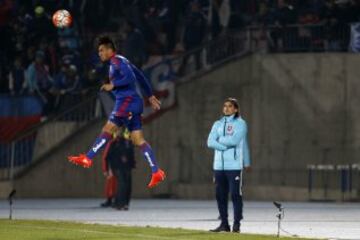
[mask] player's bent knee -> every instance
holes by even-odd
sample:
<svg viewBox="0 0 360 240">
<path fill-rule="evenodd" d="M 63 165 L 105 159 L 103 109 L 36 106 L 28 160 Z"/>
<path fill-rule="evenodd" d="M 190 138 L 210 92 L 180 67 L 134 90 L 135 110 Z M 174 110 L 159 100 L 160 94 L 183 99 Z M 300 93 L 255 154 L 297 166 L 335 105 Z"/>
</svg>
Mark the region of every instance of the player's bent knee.
<svg viewBox="0 0 360 240">
<path fill-rule="evenodd" d="M 106 126 L 105 125 L 102 129 L 102 132 L 111 133 L 112 131 L 110 130 L 112 129 Z"/>
<path fill-rule="evenodd" d="M 142 138 L 138 138 L 134 137 L 133 136 L 132 141 L 135 146 L 139 147 L 145 143 L 147 142 Z"/>
<path fill-rule="evenodd" d="M 114 124 L 110 122 L 107 122 L 104 127 L 103 126 L 102 132 L 113 133 L 117 128 L 118 127 Z"/>
<path fill-rule="evenodd" d="M 133 144 L 138 147 L 142 146 L 145 142 L 146 144 L 146 141 L 144 140 L 136 140 L 134 141 L 133 139 Z"/>
</svg>

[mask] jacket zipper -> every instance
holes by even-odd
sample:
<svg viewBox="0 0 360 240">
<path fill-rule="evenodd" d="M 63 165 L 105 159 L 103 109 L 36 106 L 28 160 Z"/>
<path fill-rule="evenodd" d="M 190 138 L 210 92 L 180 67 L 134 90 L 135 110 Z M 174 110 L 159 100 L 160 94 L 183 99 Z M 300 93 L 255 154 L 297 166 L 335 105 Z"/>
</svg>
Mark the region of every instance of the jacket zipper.
<svg viewBox="0 0 360 240">
<path fill-rule="evenodd" d="M 226 124 L 227 122 L 226 121 L 226 117 L 225 120 L 223 131 L 223 136 L 225 137 Z M 223 170 L 225 170 L 224 167 L 224 151 L 222 151 L 222 162 Z"/>
<path fill-rule="evenodd" d="M 234 159 L 236 162 L 236 147 L 234 147 Z"/>
</svg>

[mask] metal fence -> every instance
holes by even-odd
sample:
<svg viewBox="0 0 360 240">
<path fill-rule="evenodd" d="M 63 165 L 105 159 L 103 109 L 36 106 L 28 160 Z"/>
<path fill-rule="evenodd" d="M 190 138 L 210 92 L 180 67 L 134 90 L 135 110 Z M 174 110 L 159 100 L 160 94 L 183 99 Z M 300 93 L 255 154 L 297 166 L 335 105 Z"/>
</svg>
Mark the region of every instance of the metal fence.
<svg viewBox="0 0 360 240">
<path fill-rule="evenodd" d="M 176 77 L 177 78 L 176 82 L 183 82 L 188 80 L 195 75 L 206 71 L 233 58 L 238 57 L 244 55 L 249 51 L 247 39 L 246 32 L 242 31 L 238 32 L 226 34 L 218 38 L 208 42 L 199 47 L 185 53 L 180 56 L 171 59 L 171 63 Z"/>
<path fill-rule="evenodd" d="M 358 191 L 360 188 L 360 164 L 354 164 L 348 163 L 350 164 L 336 164 L 338 165 L 330 164 L 313 164 L 307 166 L 308 174 L 308 188 L 309 200 L 334 200 L 334 196 L 331 196 L 330 191 L 334 191 L 341 195 L 341 201 L 350 200 L 359 200 Z M 313 193 L 317 191 L 317 195 Z"/>
<path fill-rule="evenodd" d="M 97 94 L 92 94 L 84 101 L 70 108 L 57 116 L 51 117 L 47 120 L 39 124 L 17 137 L 12 141 L 8 143 L 4 143 L 0 144 L 0 180 L 12 180 L 15 176 L 23 171 L 28 167 L 33 164 L 59 144 L 91 121 L 102 116 L 102 112 L 100 103 L 97 99 Z"/>
<path fill-rule="evenodd" d="M 251 45 L 252 50 L 264 49 L 268 52 L 336 52 L 341 52 L 348 51 L 350 39 L 350 25 L 330 25 L 322 24 L 320 25 L 298 25 L 276 26 L 251 27 L 247 28 L 249 41 Z"/>
</svg>

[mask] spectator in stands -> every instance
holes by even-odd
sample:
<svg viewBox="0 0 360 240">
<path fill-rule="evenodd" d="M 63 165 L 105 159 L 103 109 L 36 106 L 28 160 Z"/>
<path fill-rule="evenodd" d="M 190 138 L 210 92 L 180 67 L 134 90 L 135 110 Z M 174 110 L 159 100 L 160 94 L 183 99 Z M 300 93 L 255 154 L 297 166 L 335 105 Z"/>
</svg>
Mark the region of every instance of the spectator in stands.
<svg viewBox="0 0 360 240">
<path fill-rule="evenodd" d="M 70 66 L 71 65 L 67 62 L 64 62 L 61 67 L 59 72 L 55 75 L 54 80 L 54 86 L 56 90 L 62 89 L 62 87 L 64 84 L 65 86 L 67 81 L 66 78 L 66 74 Z"/>
<path fill-rule="evenodd" d="M 183 43 L 186 51 L 190 51 L 200 47 L 205 37 L 206 21 L 204 14 L 201 11 L 200 4 L 195 1 L 191 3 L 191 7 L 190 11 L 186 17 L 185 22 L 185 29 Z M 201 68 L 201 51 L 196 51 L 194 54 L 196 65 L 197 70 Z M 181 66 L 179 69 L 179 74 L 182 75 L 186 69 L 186 66 L 189 56 L 185 56 Z"/>
<path fill-rule="evenodd" d="M 89 70 L 88 70 L 85 77 L 83 82 L 82 83 L 83 88 L 82 91 L 84 93 L 89 89 L 97 89 L 99 86 L 99 80 L 98 75 L 96 71 L 96 69 L 91 69 Z"/>
<path fill-rule="evenodd" d="M 172 53 L 172 52 L 175 47 L 176 41 L 176 37 L 178 22 L 178 13 L 181 6 L 180 6 L 179 2 L 172 0 L 164 0 L 159 14 L 159 18 L 162 24 L 162 28 L 166 37 L 166 44 L 165 42 L 166 48 L 165 46 L 166 53 Z"/>
<path fill-rule="evenodd" d="M 339 51 L 341 48 L 341 37 L 342 32 L 344 29 L 344 24 L 346 24 L 344 21 L 345 16 L 339 11 L 339 7 L 336 3 L 332 1 L 328 1 L 327 3 L 326 1 L 326 6 L 324 11 L 325 25 L 324 29 L 325 31 L 325 49 L 328 51 Z"/>
<path fill-rule="evenodd" d="M 200 46 L 204 39 L 206 27 L 206 20 L 204 15 L 201 11 L 200 5 L 196 2 L 192 2 L 190 11 L 187 15 L 185 19 L 185 25 L 184 40 L 183 38 L 185 49 L 188 51 Z"/>
<path fill-rule="evenodd" d="M 21 57 L 17 56 L 14 62 L 14 65 L 8 76 L 9 86 L 9 91 L 11 94 L 12 95 L 19 95 L 23 93 L 25 89 L 25 69 L 24 69 Z"/>
<path fill-rule="evenodd" d="M 60 66 L 59 62 L 61 61 L 59 58 L 58 50 L 57 45 L 55 40 L 53 40 L 48 43 L 47 50 L 48 61 L 50 68 L 50 73 L 55 74 L 58 70 L 58 66 Z"/>
<path fill-rule="evenodd" d="M 71 49 L 67 47 L 62 47 L 64 48 L 61 48 L 62 55 L 61 58 L 62 62 L 73 65 L 75 65 L 80 72 L 81 70 L 81 64 L 80 53 L 74 49 Z"/>
<path fill-rule="evenodd" d="M 222 33 L 224 33 L 227 29 L 229 23 L 231 12 L 230 0 L 211 0 L 210 8 L 209 13 L 209 17 L 211 28 L 211 32 L 212 38 L 216 38 L 217 37 Z"/>
<path fill-rule="evenodd" d="M 15 49 L 17 53 L 20 53 L 26 50 L 26 40 L 27 30 L 23 23 L 17 19 L 15 21 L 15 18 L 12 22 L 11 26 L 13 29 L 14 34 L 13 37 L 13 42 Z"/>
<path fill-rule="evenodd" d="M 278 0 L 278 5 L 272 13 L 272 17 L 269 18 L 275 26 L 270 33 L 271 41 L 270 51 L 293 51 L 295 48 L 296 41 L 298 37 L 298 29 L 292 27 L 288 27 L 288 25 L 297 23 L 298 17 L 298 12 L 296 6 L 291 4 L 289 0 Z"/>
<path fill-rule="evenodd" d="M 77 69 L 75 65 L 64 64 L 61 70 L 55 78 L 53 92 L 56 96 L 55 107 L 56 109 L 59 105 L 61 109 L 65 109 L 72 105 L 77 103 L 80 98 L 79 94 L 81 89 L 80 88 L 81 84 L 79 75 Z"/>
<path fill-rule="evenodd" d="M 359 22 L 360 20 L 360 1 L 356 0 L 351 0 L 349 4 L 350 18 L 350 22 Z"/>
<path fill-rule="evenodd" d="M 64 66 L 63 66 L 62 70 L 55 79 L 55 88 L 60 91 L 60 95 L 75 93 L 80 87 L 80 78 L 78 74 L 77 69 L 75 65 L 66 65 Z"/>
<path fill-rule="evenodd" d="M 275 24 L 282 26 L 285 26 L 291 24 L 295 24 L 297 21 L 298 14 L 297 10 L 295 6 L 289 3 L 289 1 L 285 0 L 278 0 L 278 6 L 275 13 Z"/>
<path fill-rule="evenodd" d="M 50 75 L 49 74 L 49 67 L 45 64 L 44 60 L 45 56 L 44 52 L 40 51 L 37 51 L 35 56 L 35 60 L 29 66 L 26 71 L 26 86 L 29 93 L 33 93 L 38 92 L 43 93 L 49 90 L 52 86 L 52 79 Z"/>
<path fill-rule="evenodd" d="M 146 59 L 146 55 L 144 38 L 142 34 L 138 28 L 134 25 L 134 23 L 129 20 L 128 20 L 125 25 L 126 38 L 123 44 L 124 44 L 123 49 L 124 47 L 124 56 L 128 58 L 133 64 L 139 68 L 141 68 Z"/>
<path fill-rule="evenodd" d="M 37 50 L 34 62 L 30 64 L 26 71 L 26 81 L 25 85 L 28 93 L 36 95 L 41 99 L 44 104 L 44 115 L 48 114 L 52 110 L 53 102 L 53 96 L 50 92 L 53 86 L 53 80 L 49 73 L 49 67 L 45 64 L 44 60 L 45 56 L 44 52 Z"/>
</svg>

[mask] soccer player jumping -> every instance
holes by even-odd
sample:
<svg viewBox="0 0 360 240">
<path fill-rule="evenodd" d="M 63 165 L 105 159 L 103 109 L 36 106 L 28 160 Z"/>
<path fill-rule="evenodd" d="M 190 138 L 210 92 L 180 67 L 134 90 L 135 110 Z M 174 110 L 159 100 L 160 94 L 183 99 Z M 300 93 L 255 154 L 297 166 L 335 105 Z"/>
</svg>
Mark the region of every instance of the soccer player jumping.
<svg viewBox="0 0 360 240">
<path fill-rule="evenodd" d="M 127 127 L 131 133 L 131 139 L 134 145 L 140 147 L 145 159 L 150 165 L 152 173 L 152 177 L 148 187 L 150 188 L 154 187 L 165 179 L 166 176 L 163 170 L 158 167 L 155 156 L 151 147 L 145 140 L 143 135 L 142 128 L 141 115 L 143 111 L 143 100 L 137 92 L 136 87 L 136 82 L 139 84 L 154 110 L 160 110 L 160 101 L 154 95 L 150 83 L 139 69 L 132 64 L 124 57 L 116 54 L 116 50 L 114 42 L 108 37 L 101 37 L 98 41 L 98 53 L 101 61 L 110 63 L 109 70 L 109 83 L 103 84 L 100 90 L 110 91 L 114 94 L 116 99 L 114 108 L 109 117 L 108 121 L 103 128 L 101 133 L 96 139 L 90 150 L 85 154 L 81 154 L 78 156 L 69 156 L 68 158 L 71 163 L 88 168 L 92 166 L 92 160 L 101 149 L 106 146 L 107 142 L 111 140 L 113 132 L 123 126 Z"/>
</svg>

